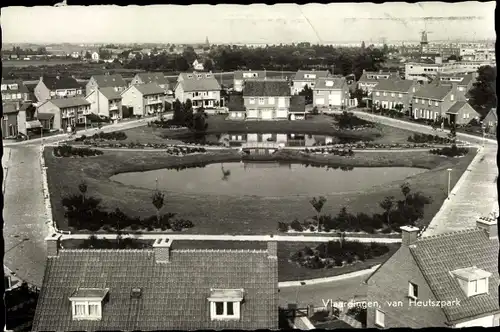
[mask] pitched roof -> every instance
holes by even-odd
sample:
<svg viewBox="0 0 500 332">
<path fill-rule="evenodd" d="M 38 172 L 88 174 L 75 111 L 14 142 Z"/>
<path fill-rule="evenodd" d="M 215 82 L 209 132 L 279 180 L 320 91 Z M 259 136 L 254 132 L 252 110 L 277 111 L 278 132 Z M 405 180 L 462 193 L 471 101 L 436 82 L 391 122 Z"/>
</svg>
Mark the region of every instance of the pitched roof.
<svg viewBox="0 0 500 332">
<path fill-rule="evenodd" d="M 313 90 L 333 90 L 342 89 L 346 83 L 346 82 L 345 78 L 341 77 L 331 77 L 327 78 L 320 78 L 316 80 Z M 333 86 L 327 86 L 327 82 L 333 82 Z"/>
<path fill-rule="evenodd" d="M 397 73 L 387 71 L 377 72 L 365 71 L 363 73 L 358 81 L 358 83 L 375 83 L 387 78 L 383 78 L 388 75 L 388 80 L 389 79 L 400 79 L 400 78 Z M 370 75 L 381 76 L 379 75 L 384 75 L 384 77 L 376 78 L 378 77 L 369 78 Z"/>
<path fill-rule="evenodd" d="M 443 100 L 448 94 L 452 90 L 452 86 L 450 85 L 440 85 L 438 86 L 434 84 L 427 84 L 418 89 L 414 95 L 414 98 L 424 98 L 436 100 Z"/>
<path fill-rule="evenodd" d="M 234 111 L 238 112 L 245 111 L 243 96 L 241 95 L 229 95 L 228 107 L 229 111 Z"/>
<path fill-rule="evenodd" d="M 21 80 L 6 80 L 2 79 L 1 84 L 4 85 L 4 84 L 7 85 L 7 91 L 17 91 L 20 93 L 27 93 L 29 92 L 28 89 Z M 11 89 L 11 87 L 9 86 L 16 84 L 17 84 L 17 88 L 15 89 Z"/>
<path fill-rule="evenodd" d="M 290 88 L 287 81 L 282 80 L 258 80 L 254 81 L 247 81 L 243 89 L 243 96 L 257 96 L 255 97 L 264 96 L 290 96 L 291 94 Z"/>
<path fill-rule="evenodd" d="M 76 107 L 77 106 L 90 105 L 90 102 L 89 102 L 85 99 L 81 97 L 71 97 L 73 98 L 69 98 L 51 99 L 46 102 L 50 102 L 56 106 L 60 108 Z"/>
<path fill-rule="evenodd" d="M 13 114 L 18 112 L 19 111 L 16 107 L 16 103 L 3 103 L 3 114 Z"/>
<path fill-rule="evenodd" d="M 267 71 L 256 71 L 250 70 L 248 71 L 235 71 L 234 74 L 234 79 L 244 79 L 243 74 L 244 73 L 256 73 L 257 75 L 257 79 L 261 79 L 266 77 L 267 75 Z M 255 79 L 250 77 L 249 77 L 245 77 L 245 79 Z"/>
<path fill-rule="evenodd" d="M 378 84 L 374 87 L 374 90 L 395 92 L 408 93 L 414 83 L 414 81 L 408 80 L 403 80 L 383 79 L 385 80 L 380 80 Z"/>
<path fill-rule="evenodd" d="M 164 89 L 163 89 L 156 83 L 146 83 L 148 84 L 143 84 L 135 85 L 135 88 L 144 95 L 163 94 L 165 93 Z"/>
<path fill-rule="evenodd" d="M 491 116 L 493 117 L 496 122 L 498 117 L 497 113 L 497 109 L 496 108 L 492 108 L 489 112 L 486 117 Z"/>
<path fill-rule="evenodd" d="M 120 93 L 116 91 L 113 87 L 106 87 L 102 88 L 99 88 L 99 90 L 108 100 L 115 99 L 121 99 L 122 97 Z"/>
<path fill-rule="evenodd" d="M 43 83 L 47 86 L 47 88 L 51 90 L 66 89 L 77 89 L 81 88 L 81 85 L 77 82 L 75 78 L 68 76 L 55 76 L 43 75 L 42 78 Z"/>
<path fill-rule="evenodd" d="M 292 97 L 291 95 L 290 106 L 290 112 L 297 113 L 304 113 L 305 111 L 305 96 L 293 95 Z"/>
<path fill-rule="evenodd" d="M 329 76 L 330 74 L 327 70 L 323 71 L 312 71 L 298 70 L 294 77 L 293 81 L 314 81 L 318 78 L 323 78 Z M 305 75 L 307 74 L 312 74 L 316 75 L 315 78 L 306 78 Z"/>
<path fill-rule="evenodd" d="M 498 270 L 498 258 L 499 246 L 498 239 L 490 240 L 484 231 L 479 229 L 469 229 L 460 231 L 422 238 L 418 239 L 415 246 L 410 246 L 410 250 L 431 289 L 438 301 L 451 301 L 456 299 L 460 300 L 460 305 L 442 307 L 443 311 L 450 322 L 500 310 L 498 304 L 499 299 L 498 294 L 499 275 Z M 471 267 L 475 266 L 492 274 L 489 281 L 489 294 L 483 294 L 470 297 L 466 296 L 455 278 L 450 272 L 459 269 Z"/>
<path fill-rule="evenodd" d="M 448 114 L 458 114 L 459 111 L 467 104 L 469 104 L 465 101 L 457 101 L 445 112 Z"/>
<path fill-rule="evenodd" d="M 219 83 L 214 76 L 210 73 L 181 73 L 180 75 L 182 79 L 178 84 L 182 85 L 184 92 L 205 91 L 220 91 L 221 87 Z M 200 75 L 200 77 L 197 76 Z"/>
<path fill-rule="evenodd" d="M 54 114 L 52 113 L 46 113 L 38 112 L 36 116 L 37 119 L 40 120 L 49 120 L 53 118 L 54 116 Z"/>
<path fill-rule="evenodd" d="M 167 85 L 169 84 L 169 80 L 165 77 L 164 73 L 160 72 L 146 72 L 144 73 L 138 73 L 137 75 L 141 80 L 142 82 L 147 84 L 150 83 L 156 83 L 160 85 Z"/>
<path fill-rule="evenodd" d="M 473 73 L 465 74 L 454 74 L 440 73 L 437 75 L 441 78 L 448 78 L 446 77 L 453 78 L 459 78 L 462 80 L 460 81 L 453 81 L 441 80 L 441 84 L 448 84 L 457 83 L 457 85 L 462 86 L 467 86 L 470 82 L 474 80 L 474 75 Z"/>
<path fill-rule="evenodd" d="M 96 75 L 92 76 L 100 88 L 109 87 L 118 87 L 127 86 L 127 84 L 124 80 L 122 76 L 119 74 L 115 74 L 113 75 Z"/>
<path fill-rule="evenodd" d="M 88 331 L 105 330 L 184 330 L 207 329 L 276 329 L 278 325 L 278 297 L 277 260 L 268 258 L 267 250 L 239 250 L 175 249 L 175 241 L 172 245 L 170 262 L 161 264 L 155 262 L 155 250 L 94 250 L 90 249 L 60 250 L 58 257 L 49 258 L 33 324 L 33 330 L 84 330 Z M 109 296 L 103 307 L 101 321 L 72 321 L 69 297 L 79 288 L 109 288 Z M 241 320 L 237 321 L 211 321 L 207 299 L 211 294 L 211 289 L 244 289 Z M 131 290 L 141 288 L 141 298 L 131 298 Z"/>
</svg>

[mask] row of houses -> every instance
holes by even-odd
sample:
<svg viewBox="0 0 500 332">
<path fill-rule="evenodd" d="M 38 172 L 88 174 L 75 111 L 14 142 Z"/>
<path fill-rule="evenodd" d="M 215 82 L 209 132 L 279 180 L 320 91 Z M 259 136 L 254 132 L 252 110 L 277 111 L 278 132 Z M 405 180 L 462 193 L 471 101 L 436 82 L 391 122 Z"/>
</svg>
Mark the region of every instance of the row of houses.
<svg viewBox="0 0 500 332">
<path fill-rule="evenodd" d="M 231 245 L 229 249 L 217 249 L 208 241 L 195 244 L 196 249 L 188 244 L 161 237 L 148 249 L 64 249 L 60 247 L 60 235 L 54 234 L 47 238 L 47 265 L 33 323 L 33 331 L 104 330 L 162 330 L 229 329 L 234 330 L 279 329 L 279 298 L 277 242 L 260 243 L 251 248 L 247 245 Z M 366 279 L 368 290 L 366 299 L 367 317 L 366 325 L 370 328 L 423 327 L 499 327 L 500 311 L 498 304 L 498 232 L 496 219 L 480 218 L 474 228 L 428 237 L 419 237 L 419 229 L 412 226 L 402 226 L 402 242 L 400 248 Z"/>
</svg>

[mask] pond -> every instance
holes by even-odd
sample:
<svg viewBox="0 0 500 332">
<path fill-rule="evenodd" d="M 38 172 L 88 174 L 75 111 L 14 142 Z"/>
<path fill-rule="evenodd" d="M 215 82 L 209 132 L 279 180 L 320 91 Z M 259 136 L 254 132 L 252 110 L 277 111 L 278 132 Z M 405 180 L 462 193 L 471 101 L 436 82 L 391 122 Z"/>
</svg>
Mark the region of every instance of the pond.
<svg viewBox="0 0 500 332">
<path fill-rule="evenodd" d="M 142 172 L 123 173 L 112 176 L 111 180 L 125 184 L 154 190 L 157 185 L 159 190 L 191 194 L 200 194 L 241 196 L 246 195 L 266 197 L 278 197 L 302 195 L 307 195 L 311 196 L 362 191 L 372 187 L 403 179 L 426 171 L 426 169 L 399 167 L 355 168 L 346 169 L 322 167 L 314 167 L 296 163 L 260 162 L 232 162 L 220 164 L 210 164 L 200 168 L 187 168 L 182 170 L 164 169 Z"/>
<path fill-rule="evenodd" d="M 306 146 L 306 147 L 322 145 L 346 143 L 351 143 L 359 141 L 359 139 L 353 139 L 336 137 L 323 135 L 301 134 L 267 133 L 226 133 L 222 134 L 212 134 L 202 135 L 198 137 L 192 136 L 181 138 L 179 140 L 189 143 L 219 143 L 228 146 L 239 146 L 244 143 L 263 143 L 270 142 L 281 143 L 287 147 Z"/>
</svg>

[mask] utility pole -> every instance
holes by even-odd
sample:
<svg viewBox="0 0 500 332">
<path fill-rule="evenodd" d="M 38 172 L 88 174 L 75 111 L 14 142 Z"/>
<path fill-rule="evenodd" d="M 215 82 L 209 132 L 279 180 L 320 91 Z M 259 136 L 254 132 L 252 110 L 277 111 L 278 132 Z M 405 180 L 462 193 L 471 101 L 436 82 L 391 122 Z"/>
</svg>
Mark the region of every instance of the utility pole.
<svg viewBox="0 0 500 332">
<path fill-rule="evenodd" d="M 447 198 L 449 201 L 450 197 L 451 183 L 451 173 L 452 169 L 450 168 L 447 169 L 448 173 L 448 185 Z"/>
</svg>

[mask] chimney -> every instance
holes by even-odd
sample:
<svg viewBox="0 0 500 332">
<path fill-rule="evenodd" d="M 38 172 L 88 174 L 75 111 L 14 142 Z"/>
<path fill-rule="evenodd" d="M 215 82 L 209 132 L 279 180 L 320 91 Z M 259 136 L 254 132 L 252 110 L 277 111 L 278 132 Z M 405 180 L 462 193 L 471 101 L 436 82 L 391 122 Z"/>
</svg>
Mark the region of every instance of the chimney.
<svg viewBox="0 0 500 332">
<path fill-rule="evenodd" d="M 45 242 L 46 240 L 47 252 L 47 257 L 57 257 L 60 245 L 60 240 L 62 236 L 63 235 L 56 233 L 54 233 L 46 237 Z"/>
<path fill-rule="evenodd" d="M 172 241 L 166 238 L 159 238 L 157 239 L 156 239 L 153 245 L 153 250 L 155 254 L 155 259 L 157 263 L 168 263 L 170 262 L 170 258 L 171 246 Z"/>
<path fill-rule="evenodd" d="M 402 232 L 402 246 L 406 246 L 407 247 L 415 243 L 417 239 L 419 230 L 417 227 L 411 226 L 402 226 L 400 228 Z"/>
<path fill-rule="evenodd" d="M 476 227 L 483 230 L 487 233 L 489 239 L 498 239 L 498 231 L 497 220 L 492 218 L 486 217 L 480 217 L 476 222 Z"/>
<path fill-rule="evenodd" d="M 277 241 L 271 241 L 267 243 L 268 258 L 277 259 Z"/>
</svg>

